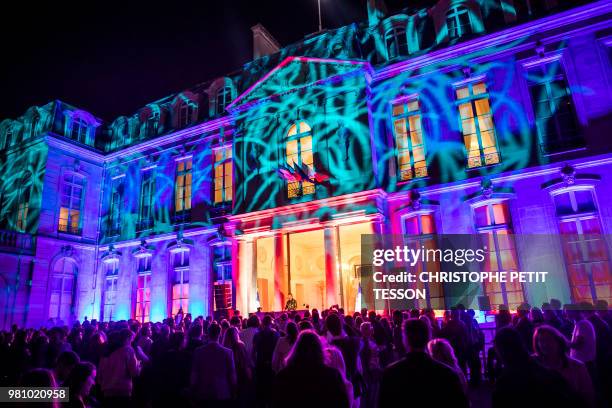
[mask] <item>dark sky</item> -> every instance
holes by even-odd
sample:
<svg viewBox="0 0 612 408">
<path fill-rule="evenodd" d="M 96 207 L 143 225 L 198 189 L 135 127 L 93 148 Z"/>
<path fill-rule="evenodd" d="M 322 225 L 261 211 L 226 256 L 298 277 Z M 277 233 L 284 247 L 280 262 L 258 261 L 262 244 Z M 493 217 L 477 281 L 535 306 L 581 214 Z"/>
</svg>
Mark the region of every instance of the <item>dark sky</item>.
<svg viewBox="0 0 612 408">
<path fill-rule="evenodd" d="M 106 121 L 122 114 L 130 114 L 146 103 L 236 69 L 252 58 L 252 40 L 250 27 L 260 22 L 285 46 L 317 30 L 317 0 L 230 0 L 168 1 L 157 3 L 153 1 L 61 1 L 11 1 L 16 9 L 9 11 L 5 4 L 0 32 L 0 50 L 2 57 L 0 67 L 0 119 L 21 116 L 29 106 L 44 104 L 54 99 L 59 99 L 87 110 Z M 322 0 L 324 27 L 336 27 L 367 19 L 366 0 Z"/>
</svg>

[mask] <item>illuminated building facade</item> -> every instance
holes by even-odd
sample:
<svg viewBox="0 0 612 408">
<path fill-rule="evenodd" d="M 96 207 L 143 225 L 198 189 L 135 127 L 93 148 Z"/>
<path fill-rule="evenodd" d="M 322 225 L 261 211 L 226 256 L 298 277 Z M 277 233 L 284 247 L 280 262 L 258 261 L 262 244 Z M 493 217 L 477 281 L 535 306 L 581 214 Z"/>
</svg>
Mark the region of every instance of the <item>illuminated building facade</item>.
<svg viewBox="0 0 612 408">
<path fill-rule="evenodd" d="M 587 234 L 605 234 L 612 229 L 612 145 L 608 139 L 612 125 L 612 30 L 609 1 L 564 2 L 557 0 L 443 0 L 389 14 L 380 0 L 368 1 L 368 21 L 313 34 L 282 49 L 262 26 L 253 26 L 255 59 L 236 72 L 151 103 L 131 115 L 104 122 L 89 113 L 60 101 L 29 109 L 22 117 L 0 121 L 0 207 L 0 326 L 45 324 L 50 318 L 67 322 L 82 318 L 160 320 L 183 310 L 197 317 L 236 308 L 243 312 L 282 310 L 290 292 L 300 308 L 339 305 L 353 311 L 359 294 L 360 234 L 409 233 L 415 240 L 434 234 L 481 234 L 489 240 L 494 269 L 517 270 L 522 254 L 498 243 L 506 234 L 576 234 L 576 246 L 585 245 Z M 604 299 L 610 301 L 609 249 L 602 235 L 588 241 L 593 256 L 586 263 L 572 245 L 551 239 L 551 251 L 559 252 L 561 263 L 551 266 L 552 280 L 563 302 Z M 519 285 L 483 285 L 479 292 L 492 305 L 544 302 L 547 294 Z M 419 306 L 445 307 L 443 285 L 431 285 Z"/>
</svg>

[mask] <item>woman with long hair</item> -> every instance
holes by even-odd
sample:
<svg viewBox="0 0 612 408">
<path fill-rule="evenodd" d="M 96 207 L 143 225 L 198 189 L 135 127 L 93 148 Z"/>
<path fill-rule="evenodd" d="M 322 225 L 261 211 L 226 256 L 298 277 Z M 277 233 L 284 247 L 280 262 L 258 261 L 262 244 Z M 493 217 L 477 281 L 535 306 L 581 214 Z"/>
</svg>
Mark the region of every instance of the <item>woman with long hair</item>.
<svg viewBox="0 0 612 408">
<path fill-rule="evenodd" d="M 533 337 L 533 343 L 534 355 L 538 362 L 547 368 L 555 371 L 562 375 L 569 384 L 573 391 L 581 400 L 586 406 L 594 406 L 595 397 L 593 385 L 587 368 L 584 363 L 568 356 L 569 347 L 566 338 L 556 329 L 551 326 L 545 325 L 541 325 L 536 330 Z"/>
<path fill-rule="evenodd" d="M 285 328 L 286 332 L 285 336 L 281 337 L 276 344 L 273 354 L 272 361 L 272 366 L 273 370 L 277 373 L 285 366 L 285 361 L 294 344 L 297 339 L 298 333 L 298 328 L 295 322 L 291 321 L 287 323 Z"/>
<path fill-rule="evenodd" d="M 437 339 L 430 340 L 427 346 L 429 353 L 433 359 L 448 366 L 456 372 L 460 379 L 464 392 L 467 392 L 467 384 L 465 376 L 459 365 L 453 349 L 449 341 L 442 338 L 435 338 Z"/>
<path fill-rule="evenodd" d="M 326 365 L 323 345 L 317 333 L 312 330 L 305 330 L 300 333 L 286 361 L 286 367 L 280 370 L 276 377 L 274 389 L 278 391 L 273 395 L 273 406 L 279 407 L 296 406 L 333 406 L 339 408 L 345 408 L 349 407 L 349 401 L 341 374 L 338 370 Z M 295 385 L 311 390 L 317 390 L 317 392 L 307 392 L 296 394 Z"/>
<path fill-rule="evenodd" d="M 92 363 L 86 362 L 81 362 L 74 367 L 65 383 L 69 390 L 69 402 L 63 406 L 74 408 L 87 408 L 98 405 L 90 403 L 89 397 L 91 390 L 95 383 L 96 369 Z"/>
<path fill-rule="evenodd" d="M 231 350 L 232 350 L 237 379 L 238 398 L 242 405 L 247 401 L 247 398 L 251 393 L 250 385 L 253 377 L 252 370 L 251 361 L 248 356 L 245 344 L 240 339 L 238 329 L 232 326 L 226 329 L 223 339 L 223 346 Z"/>
</svg>

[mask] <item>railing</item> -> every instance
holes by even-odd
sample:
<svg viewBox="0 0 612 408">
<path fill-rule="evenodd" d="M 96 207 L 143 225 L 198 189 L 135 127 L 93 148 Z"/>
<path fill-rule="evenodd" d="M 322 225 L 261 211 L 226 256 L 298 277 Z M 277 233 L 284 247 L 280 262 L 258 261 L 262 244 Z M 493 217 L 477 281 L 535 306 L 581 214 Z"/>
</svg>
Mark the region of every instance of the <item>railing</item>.
<svg viewBox="0 0 612 408">
<path fill-rule="evenodd" d="M 136 223 L 136 230 L 139 231 L 143 231 L 153 229 L 154 224 L 154 220 L 152 219 L 145 219 L 147 220 L 142 220 Z"/>
<path fill-rule="evenodd" d="M 73 235 L 82 235 L 82 230 L 80 227 L 71 225 L 72 224 L 61 224 L 57 227 L 59 232 Z"/>
<path fill-rule="evenodd" d="M 6 230 L 0 230 L 0 251 L 15 252 L 29 253 L 33 253 L 34 249 L 34 238 L 29 234 L 14 231 Z"/>
</svg>

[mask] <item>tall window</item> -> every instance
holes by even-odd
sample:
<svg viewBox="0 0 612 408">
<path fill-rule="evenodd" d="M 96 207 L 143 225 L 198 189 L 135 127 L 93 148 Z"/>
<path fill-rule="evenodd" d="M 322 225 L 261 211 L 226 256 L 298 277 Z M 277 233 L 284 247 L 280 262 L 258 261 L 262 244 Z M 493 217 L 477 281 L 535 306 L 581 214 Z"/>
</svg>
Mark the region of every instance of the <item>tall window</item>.
<svg viewBox="0 0 612 408">
<path fill-rule="evenodd" d="M 115 236 L 120 235 L 121 231 L 121 212 L 123 205 L 123 199 L 124 189 L 123 178 L 113 181 L 111 196 L 111 200 L 109 214 L 109 236 Z"/>
<path fill-rule="evenodd" d="M 135 319 L 141 322 L 146 322 L 150 320 L 150 309 L 151 287 L 151 255 L 147 255 L 141 256 L 137 258 L 138 263 L 137 294 L 135 315 Z"/>
<path fill-rule="evenodd" d="M 232 290 L 231 245 L 219 245 L 213 246 L 213 268 L 215 276 L 214 287 L 214 294 L 215 310 L 219 311 L 232 309 Z"/>
<path fill-rule="evenodd" d="M 399 172 L 399 180 L 403 181 L 427 176 L 427 169 L 425 157 L 425 148 L 423 138 L 420 104 L 418 98 L 414 98 L 407 101 L 394 105 L 392 110 L 397 154 L 397 164 Z"/>
<path fill-rule="evenodd" d="M 593 189 L 589 188 L 577 188 L 569 190 L 565 189 L 553 194 L 553 198 L 559 223 L 559 227 L 566 264 L 572 299 L 576 303 L 584 301 L 591 302 L 598 300 L 612 301 L 611 289 L 612 283 L 609 259 L 606 246 Z"/>
<path fill-rule="evenodd" d="M 51 277 L 51 285 L 49 311 L 49 318 L 60 320 L 69 325 L 72 312 L 77 271 L 75 263 L 70 258 L 61 258 L 55 263 Z"/>
<path fill-rule="evenodd" d="M 528 81 L 529 91 L 533 107 L 536 127 L 542 151 L 546 153 L 550 153 L 578 147 L 582 144 L 579 134 L 579 129 L 574 104 L 566 77 L 560 61 L 535 66 L 528 71 Z"/>
<path fill-rule="evenodd" d="M 118 284 L 119 266 L 119 260 L 115 258 L 104 262 L 105 268 L 104 306 L 103 313 L 103 321 L 111 321 L 116 315 L 116 304 Z"/>
<path fill-rule="evenodd" d="M 471 33 L 472 29 L 470 22 L 469 10 L 463 6 L 455 6 L 450 8 L 447 14 L 446 21 L 449 39 L 452 40 Z"/>
<path fill-rule="evenodd" d="M 219 204 L 232 201 L 233 194 L 232 179 L 232 146 L 225 146 L 214 151 L 214 203 Z"/>
<path fill-rule="evenodd" d="M 471 82 L 456 89 L 456 94 L 465 146 L 467 150 L 468 160 L 468 168 L 471 168 L 500 163 L 500 158 L 496 140 L 494 126 L 486 84 L 480 81 L 478 82 Z"/>
<path fill-rule="evenodd" d="M 404 219 L 404 231 L 407 236 L 407 245 L 416 249 L 424 247 L 427 249 L 437 249 L 438 246 L 435 237 L 437 230 L 433 213 L 417 213 Z M 418 289 L 425 289 L 426 293 L 425 304 L 418 304 L 419 308 L 427 307 L 439 310 L 445 309 L 444 293 L 443 284 L 438 282 L 430 282 L 426 283 L 418 282 Z M 417 274 L 426 271 L 440 271 L 440 265 L 438 261 L 433 260 L 430 262 L 422 263 L 420 262 L 415 265 Z M 418 301 L 423 303 L 423 300 Z"/>
<path fill-rule="evenodd" d="M 154 174 L 153 170 L 147 170 L 142 173 L 142 176 L 139 215 L 139 230 L 144 230 L 153 228 L 154 220 L 154 206 L 155 184 Z"/>
<path fill-rule="evenodd" d="M 179 109 L 179 127 L 185 127 L 189 125 L 193 122 L 194 115 L 196 110 L 196 105 L 191 102 L 183 102 Z"/>
<path fill-rule="evenodd" d="M 81 233 L 81 215 L 84 184 L 85 178 L 74 173 L 66 173 L 64 177 L 62 185 L 61 194 L 60 209 L 58 227 L 58 231 L 77 235 Z"/>
<path fill-rule="evenodd" d="M 487 248 L 484 264 L 484 271 L 502 272 L 512 272 L 518 270 L 518 260 L 514 240 L 511 234 L 513 233 L 509 208 L 507 202 L 490 203 L 474 208 L 474 213 L 476 229 L 482 238 L 483 246 Z M 490 305 L 496 309 L 501 304 L 509 305 L 511 309 L 516 309 L 524 300 L 522 285 L 518 282 L 484 282 L 483 286 L 484 294 L 489 297 Z"/>
<path fill-rule="evenodd" d="M 172 290 L 172 315 L 175 316 L 182 307 L 184 313 L 188 313 L 189 295 L 189 250 L 180 250 L 173 253 L 173 273 L 174 271 Z"/>
<path fill-rule="evenodd" d="M 87 143 L 87 139 L 88 125 L 86 121 L 80 118 L 76 117 L 72 119 L 72 124 L 70 136 L 72 139 L 77 141 L 81 143 Z"/>
<path fill-rule="evenodd" d="M 400 56 L 407 56 L 409 52 L 408 49 L 408 42 L 405 28 L 401 26 L 395 26 L 386 31 L 385 36 L 385 41 L 389 60 L 393 59 Z"/>
<path fill-rule="evenodd" d="M 27 229 L 29 206 L 30 202 L 30 198 L 29 175 L 23 177 L 20 185 L 18 193 L 18 206 L 17 211 L 16 230 L 20 232 L 25 232 Z"/>
<path fill-rule="evenodd" d="M 222 114 L 225 112 L 225 108 L 229 105 L 232 99 L 232 88 L 229 86 L 225 86 L 217 91 L 216 98 L 216 114 Z"/>
<path fill-rule="evenodd" d="M 286 158 L 287 164 L 295 169 L 298 174 L 303 174 L 300 181 L 288 181 L 288 197 L 293 198 L 307 195 L 314 194 L 315 190 L 314 183 L 303 179 L 306 176 L 310 177 L 314 170 L 312 135 L 311 128 L 305 121 L 299 121 L 291 126 L 287 134 L 286 151 Z"/>
<path fill-rule="evenodd" d="M 177 160 L 176 178 L 175 183 L 175 216 L 181 219 L 176 221 L 183 221 L 181 217 L 187 214 L 191 209 L 192 187 L 192 161 L 191 157 L 186 159 Z"/>
</svg>

